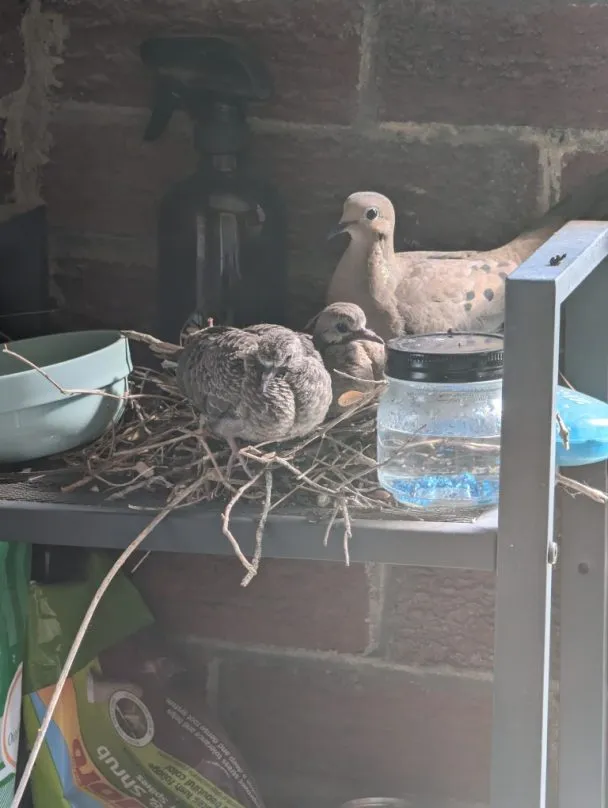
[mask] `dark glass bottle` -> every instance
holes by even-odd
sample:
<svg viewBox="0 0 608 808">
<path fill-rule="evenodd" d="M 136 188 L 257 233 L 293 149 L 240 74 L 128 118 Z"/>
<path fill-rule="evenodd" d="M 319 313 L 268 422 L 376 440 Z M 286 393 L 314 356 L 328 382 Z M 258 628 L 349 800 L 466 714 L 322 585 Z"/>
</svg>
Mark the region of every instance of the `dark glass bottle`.
<svg viewBox="0 0 608 808">
<path fill-rule="evenodd" d="M 161 339 L 176 342 L 187 325 L 205 326 L 211 317 L 215 324 L 243 326 L 259 322 L 284 322 L 286 274 L 285 227 L 282 205 L 273 186 L 248 175 L 246 156 L 250 133 L 246 118 L 246 101 L 269 98 L 271 82 L 260 64 L 241 47 L 230 41 L 214 37 L 196 38 L 171 37 L 146 41 L 142 47 L 142 59 L 156 70 L 156 98 L 153 115 L 144 138 L 150 141 L 160 136 L 175 108 L 185 109 L 193 120 L 195 145 L 201 159 L 195 173 L 166 191 L 160 206 L 158 225 L 158 272 L 157 333 Z"/>
<path fill-rule="evenodd" d="M 52 330 L 50 323 L 49 269 L 47 243 L 48 234 L 46 208 L 41 205 L 0 220 L 0 342 L 42 336 Z"/>
</svg>

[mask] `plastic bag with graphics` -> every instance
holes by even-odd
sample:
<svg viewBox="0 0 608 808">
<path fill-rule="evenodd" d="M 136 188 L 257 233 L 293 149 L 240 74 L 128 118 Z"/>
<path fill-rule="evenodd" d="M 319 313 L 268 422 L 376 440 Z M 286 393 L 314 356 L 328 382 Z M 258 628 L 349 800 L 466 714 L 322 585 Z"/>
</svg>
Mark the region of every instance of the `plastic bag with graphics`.
<svg viewBox="0 0 608 808">
<path fill-rule="evenodd" d="M 15 792 L 15 774 L 20 727 L 22 682 L 22 664 L 31 553 L 29 545 L 18 543 L 0 543 L 0 808 L 9 808 Z"/>
<path fill-rule="evenodd" d="M 59 704 L 34 771 L 32 786 L 35 808 L 211 808 L 264 808 L 258 791 L 236 751 L 221 729 L 205 711 L 199 683 L 192 683 L 165 647 L 139 594 L 127 578 L 119 575 L 103 598 L 81 648 Z M 31 747 L 69 649 L 85 611 L 108 566 L 104 555 L 94 554 L 89 558 L 87 580 L 65 584 L 32 584 L 24 682 L 24 717 L 28 743 Z"/>
</svg>

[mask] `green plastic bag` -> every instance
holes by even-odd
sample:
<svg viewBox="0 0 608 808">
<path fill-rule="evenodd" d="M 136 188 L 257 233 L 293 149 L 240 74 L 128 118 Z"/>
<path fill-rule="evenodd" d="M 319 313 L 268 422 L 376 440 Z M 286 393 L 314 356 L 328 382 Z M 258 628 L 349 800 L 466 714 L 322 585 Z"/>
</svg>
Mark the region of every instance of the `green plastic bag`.
<svg viewBox="0 0 608 808">
<path fill-rule="evenodd" d="M 30 545 L 21 543 L 0 543 L 0 808 L 10 808 L 15 788 L 15 776 L 20 727 L 24 640 L 27 612 L 31 551 Z"/>
<path fill-rule="evenodd" d="M 208 715 L 198 680 L 191 680 L 157 633 L 152 616 L 131 581 L 119 573 L 101 601 L 78 654 L 33 771 L 32 788 L 35 808 L 265 808 L 240 756 L 215 720 Z M 108 557 L 98 553 L 89 554 L 85 580 L 56 584 L 31 584 L 25 664 L 23 709 L 26 737 L 32 747 L 67 654 L 88 605 L 109 566 Z"/>
</svg>

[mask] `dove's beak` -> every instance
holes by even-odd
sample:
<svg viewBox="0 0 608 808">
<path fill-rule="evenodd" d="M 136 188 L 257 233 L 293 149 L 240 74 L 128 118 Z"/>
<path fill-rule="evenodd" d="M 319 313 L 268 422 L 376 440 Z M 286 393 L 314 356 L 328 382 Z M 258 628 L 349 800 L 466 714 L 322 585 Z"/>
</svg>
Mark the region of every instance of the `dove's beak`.
<svg viewBox="0 0 608 808">
<path fill-rule="evenodd" d="M 384 340 L 372 330 L 367 328 L 363 328 L 357 333 L 357 338 L 368 341 L 384 344 Z"/>
<path fill-rule="evenodd" d="M 332 239 L 337 236 L 343 233 L 347 230 L 351 223 L 344 221 L 340 221 L 337 226 L 330 230 L 327 236 L 328 240 Z"/>
<path fill-rule="evenodd" d="M 270 383 L 276 374 L 276 370 L 274 368 L 270 368 L 262 371 L 261 381 L 261 385 L 262 393 L 266 393 L 268 387 Z"/>
</svg>

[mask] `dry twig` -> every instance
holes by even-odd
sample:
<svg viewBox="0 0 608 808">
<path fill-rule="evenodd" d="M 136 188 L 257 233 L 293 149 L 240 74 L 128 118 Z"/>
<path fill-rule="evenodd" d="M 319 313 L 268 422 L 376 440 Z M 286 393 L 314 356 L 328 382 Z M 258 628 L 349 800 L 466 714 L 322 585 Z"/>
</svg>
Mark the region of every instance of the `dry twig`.
<svg viewBox="0 0 608 808">
<path fill-rule="evenodd" d="M 268 470 L 264 472 L 266 488 L 263 510 L 256 529 L 255 543 L 255 550 L 253 558 L 251 563 L 256 575 L 258 570 L 262 555 L 262 545 L 264 532 L 267 519 L 270 511 L 273 481 L 272 472 Z M 250 582 L 254 576 L 249 570 L 241 582 L 241 586 L 246 587 Z"/>
<path fill-rule="evenodd" d="M 82 395 L 93 395 L 122 401 L 139 396 L 135 396 L 129 392 L 122 394 L 115 394 L 99 389 L 73 388 L 65 388 L 57 382 L 43 369 L 30 360 L 9 348 L 7 343 L 2 344 L 2 352 L 20 361 L 31 369 L 36 371 L 42 376 L 54 387 L 62 394 L 67 396 Z"/>
<path fill-rule="evenodd" d="M 350 516 L 345 497 L 342 497 L 340 505 L 342 511 L 344 522 L 344 531 L 343 544 L 345 563 L 347 567 L 350 566 L 349 542 L 352 537 L 352 530 Z"/>
<path fill-rule="evenodd" d="M 557 483 L 573 495 L 583 495 L 601 504 L 608 505 L 608 493 L 601 491 L 586 484 L 568 477 L 558 472 L 556 476 Z"/>
<path fill-rule="evenodd" d="M 247 560 L 242 551 L 238 542 L 229 527 L 231 513 L 234 506 L 249 488 L 253 487 L 264 474 L 263 470 L 253 477 L 246 483 L 239 488 L 226 507 L 222 515 L 222 532 L 227 537 L 231 544 L 237 557 L 251 578 L 249 580 L 257 574 L 257 570 L 252 563 Z"/>
<path fill-rule="evenodd" d="M 557 412 L 556 417 L 560 438 L 567 452 L 570 448 L 570 430 L 566 426 L 559 412 Z"/>
</svg>

